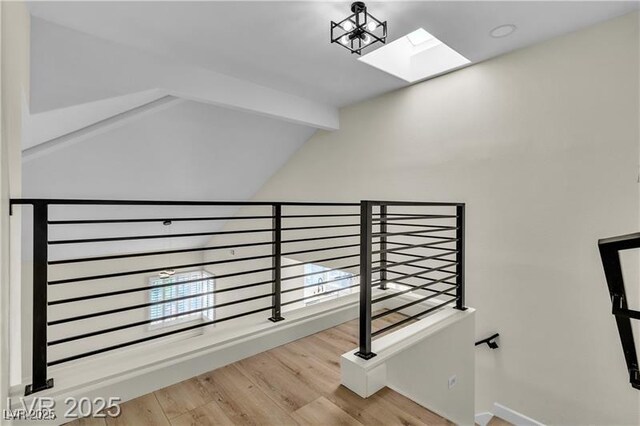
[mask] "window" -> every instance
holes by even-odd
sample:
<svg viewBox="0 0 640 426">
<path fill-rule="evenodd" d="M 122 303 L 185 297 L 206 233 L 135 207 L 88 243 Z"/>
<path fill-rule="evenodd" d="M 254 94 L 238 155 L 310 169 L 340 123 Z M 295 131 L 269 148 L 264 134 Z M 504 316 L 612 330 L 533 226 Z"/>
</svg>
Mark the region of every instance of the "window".
<svg viewBox="0 0 640 426">
<path fill-rule="evenodd" d="M 305 264 L 305 285 L 304 294 L 305 298 L 309 297 L 304 304 L 308 305 L 350 294 L 354 291 L 357 291 L 357 287 L 351 287 L 358 283 L 352 273 L 340 270 L 336 270 L 315 264 Z M 319 295 L 316 297 L 310 297 L 315 295 Z"/>
<path fill-rule="evenodd" d="M 152 327 L 173 325 L 185 321 L 195 321 L 199 320 L 208 321 L 214 319 L 214 297 L 213 293 L 215 284 L 213 276 L 201 270 L 182 273 L 177 273 L 167 278 L 154 277 L 150 278 L 150 301 L 152 305 L 149 313 Z"/>
</svg>

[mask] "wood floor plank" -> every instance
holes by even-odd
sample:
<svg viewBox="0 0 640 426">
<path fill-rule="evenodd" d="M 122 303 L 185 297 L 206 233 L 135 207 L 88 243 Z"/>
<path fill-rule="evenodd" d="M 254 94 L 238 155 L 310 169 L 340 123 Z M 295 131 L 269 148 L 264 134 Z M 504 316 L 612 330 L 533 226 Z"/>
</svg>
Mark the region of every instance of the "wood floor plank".
<svg viewBox="0 0 640 426">
<path fill-rule="evenodd" d="M 337 327 L 315 334 L 319 339 L 323 340 L 327 343 L 339 348 L 342 353 L 357 348 L 358 344 L 358 340 L 356 336 L 347 333 L 343 331 Z"/>
<path fill-rule="evenodd" d="M 488 426 L 513 426 L 511 423 L 499 417 L 493 416 L 490 420 L 488 424 Z"/>
<path fill-rule="evenodd" d="M 105 418 L 87 417 L 85 418 L 79 418 L 65 424 L 65 426 L 105 426 L 106 422 Z"/>
<path fill-rule="evenodd" d="M 298 374 L 276 359 L 274 359 L 273 353 L 269 351 L 245 359 L 237 363 L 238 368 L 248 377 L 268 396 L 281 407 L 291 413 L 321 396 L 318 392 L 313 389 L 304 379 L 304 376 Z"/>
<path fill-rule="evenodd" d="M 215 400 L 194 409 L 175 418 L 170 420 L 172 426 L 233 426 L 235 422 L 233 422 Z"/>
<path fill-rule="evenodd" d="M 415 425 L 413 426 L 426 425 L 421 420 L 412 414 L 403 410 L 403 409 L 388 402 L 385 399 L 375 396 L 369 397 L 373 399 L 373 401 L 366 409 L 361 412 L 361 416 L 363 423 L 373 426 L 386 426 L 399 425 L 406 426 Z"/>
<path fill-rule="evenodd" d="M 292 342 L 285 346 L 298 353 L 302 356 L 311 357 L 321 363 L 329 369 L 339 371 L 340 367 L 340 357 L 343 352 L 338 347 L 328 344 L 317 336 L 312 334 L 304 339 Z"/>
<path fill-rule="evenodd" d="M 339 369 L 332 369 L 323 365 L 323 364 L 303 353 L 295 350 L 295 348 L 288 345 L 285 345 L 269 351 L 270 355 L 291 371 L 303 383 L 310 388 L 318 392 L 320 396 L 332 392 L 340 383 L 340 374 Z"/>
<path fill-rule="evenodd" d="M 307 425 L 330 426 L 343 424 L 356 426 L 431 425 L 452 424 L 387 387 L 369 398 L 364 399 L 340 384 L 340 355 L 358 347 L 358 319 L 270 350 L 123 404 L 123 415 L 118 419 L 109 419 L 109 425 L 167 425 L 170 421 L 173 426 L 198 425 Z M 380 328 L 404 318 L 402 314 L 392 313 L 376 321 L 375 325 Z"/>
<path fill-rule="evenodd" d="M 197 377 L 232 422 L 239 425 L 295 425 L 296 423 L 282 408 L 273 401 L 235 365 L 232 364 Z"/>
<path fill-rule="evenodd" d="M 156 391 L 155 394 L 162 408 L 168 419 L 172 419 L 209 402 L 214 399 L 197 379 L 193 378 Z"/>
<path fill-rule="evenodd" d="M 410 414 L 425 424 L 430 425 L 453 425 L 453 423 L 430 411 L 406 397 L 391 389 L 385 387 L 375 394 L 376 396 L 399 408 L 403 411 Z"/>
<path fill-rule="evenodd" d="M 107 417 L 106 422 L 108 426 L 129 426 L 152 425 L 156 426 L 169 425 L 169 422 L 164 413 L 158 401 L 153 393 L 122 403 L 121 405 L 121 414 L 117 417 Z"/>
<path fill-rule="evenodd" d="M 358 426 L 363 425 L 355 419 L 330 401 L 324 397 L 320 397 L 294 412 L 291 416 L 301 425 L 305 425 Z"/>
</svg>

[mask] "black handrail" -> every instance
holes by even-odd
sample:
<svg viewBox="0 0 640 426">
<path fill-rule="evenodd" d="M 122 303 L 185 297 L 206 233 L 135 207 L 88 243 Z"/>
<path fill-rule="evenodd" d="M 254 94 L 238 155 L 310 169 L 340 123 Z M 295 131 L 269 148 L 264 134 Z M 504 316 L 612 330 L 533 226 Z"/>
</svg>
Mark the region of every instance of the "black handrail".
<svg viewBox="0 0 640 426">
<path fill-rule="evenodd" d="M 640 389 L 640 372 L 631 322 L 630 319 L 640 319 L 640 312 L 628 308 L 627 299 L 619 252 L 625 250 L 640 248 L 640 233 L 624 235 L 598 240 L 598 245 L 612 304 L 612 312 L 615 318 L 631 384 L 635 389 Z"/>
<path fill-rule="evenodd" d="M 433 202 L 362 201 L 360 219 L 360 304 L 359 327 L 359 350 L 354 355 L 367 360 L 377 355 L 372 350 L 372 338 L 438 310 L 455 302 L 455 309 L 465 310 L 464 251 L 465 203 Z M 421 305 L 427 301 L 434 301 L 428 308 L 374 331 L 371 321 Z M 431 294 L 418 297 L 407 302 L 398 302 L 399 306 L 372 315 L 373 304 L 409 294 L 417 294 L 423 291 Z M 442 219 L 455 220 L 455 226 L 438 224 L 419 224 L 414 222 L 428 219 Z M 455 214 L 429 211 L 425 213 L 416 213 L 416 209 L 435 209 L 454 209 Z M 425 230 L 388 231 L 389 226 L 429 228 Z M 419 238 L 423 241 L 419 244 L 397 241 L 398 238 Z M 427 254 L 416 250 L 443 250 L 449 253 Z M 382 296 L 373 296 L 375 284 L 379 284 L 378 289 L 386 293 Z M 403 287 L 389 292 L 389 283 Z M 402 256 L 404 260 L 390 260 L 389 255 Z M 377 254 L 380 267 L 372 268 Z M 447 262 L 443 265 L 432 265 L 430 261 Z M 453 253 L 455 259 L 441 258 Z M 379 250 L 373 250 L 373 244 L 379 244 Z M 414 268 L 411 272 L 396 268 Z M 374 280 L 373 274 L 378 274 L 379 280 Z M 388 248 L 390 244 L 401 247 Z M 420 280 L 421 284 L 416 283 L 411 280 Z M 442 244 L 450 247 L 436 247 Z M 442 297 L 449 297 L 442 302 Z M 377 225 L 378 231 L 373 231 Z M 440 235 L 430 235 L 436 232 Z"/>
<path fill-rule="evenodd" d="M 478 340 L 480 341 L 475 342 L 475 346 L 479 346 L 483 344 L 487 344 L 487 346 L 491 349 L 497 349 L 499 346 L 496 340 L 500 335 L 498 334 L 500 333 L 496 333 L 484 339 Z"/>
<path fill-rule="evenodd" d="M 49 367 L 134 345 L 263 312 L 270 311 L 269 321 L 278 322 L 284 320 L 281 307 L 359 287 L 361 306 L 361 348 L 370 351 L 371 337 L 398 326 L 455 301 L 459 308 L 464 309 L 463 272 L 464 204 L 367 201 L 356 203 L 334 202 L 98 200 L 69 199 L 11 199 L 10 206 L 23 205 L 33 207 L 33 293 L 32 382 L 25 390 L 26 395 L 53 387 L 53 379 L 47 377 Z M 271 262 L 270 266 L 254 264 L 238 271 L 226 270 L 212 278 L 239 280 L 231 286 L 198 290 L 193 294 L 171 296 L 158 301 L 129 301 L 126 297 L 150 290 L 148 285 L 112 286 L 109 280 L 170 270 L 186 270 L 211 265 L 241 265 L 260 261 Z M 88 218 L 51 217 L 51 206 L 191 206 L 267 208 L 271 210 L 247 215 L 166 215 L 158 217 Z M 101 336 L 195 313 L 230 306 L 246 306 L 223 317 L 203 320 L 197 324 L 173 327 L 166 331 L 124 341 L 102 342 L 103 346 L 70 353 L 48 358 L 48 348 L 59 348 L 65 344 Z M 117 253 L 95 253 L 91 256 L 51 256 L 50 247 L 100 246 L 104 243 L 150 241 L 218 235 L 227 238 L 245 238 L 239 243 L 232 241 L 210 246 Z M 371 331 L 371 305 L 383 299 L 372 299 L 372 288 L 388 290 L 388 284 L 401 285 L 409 289 L 395 292 L 401 295 L 415 290 L 426 291 L 428 295 L 400 306 L 393 313 L 434 298 L 436 306 L 381 330 Z M 261 224 L 244 229 L 138 235 L 77 236 L 62 238 L 59 233 L 67 225 L 82 235 L 89 225 L 112 225 L 132 223 L 154 224 L 227 222 L 249 227 L 254 220 Z M 324 290 L 320 294 L 281 300 L 306 286 L 289 286 L 292 280 L 316 275 L 320 272 L 282 276 L 292 265 L 282 265 L 282 256 L 309 255 L 301 264 L 339 262 L 323 268 L 323 272 L 360 269 L 359 273 L 348 276 L 361 282 Z M 110 320 L 120 314 L 137 312 L 171 302 L 182 303 L 198 297 L 235 293 L 249 289 L 260 290 L 237 299 L 188 308 L 184 311 L 122 323 Z M 99 265 L 111 261 L 109 270 L 73 276 L 64 273 L 51 279 L 48 268 L 63 268 L 75 264 Z M 48 337 L 48 328 L 99 318 L 103 326 Z M 164 256 L 213 251 L 214 259 L 195 262 L 171 262 Z M 162 262 L 162 266 L 129 268 L 119 267 L 117 261 L 136 258 Z M 424 214 L 396 210 L 409 206 L 429 208 L 454 207 L 455 214 L 432 212 Z M 217 255 L 220 251 L 246 248 L 264 251 L 236 258 L 220 259 Z M 200 277 L 177 282 L 163 282 L 153 287 L 161 289 L 182 284 L 206 283 L 211 277 Z M 106 307 L 78 313 L 76 303 L 105 300 Z M 46 307 L 64 307 L 63 316 L 49 319 Z M 360 253 L 345 252 L 311 256 L 315 253 L 359 247 Z M 61 288 L 66 291 L 50 299 L 48 291 Z M 325 211 L 320 209 L 351 209 L 360 206 L 360 213 L 350 210 Z M 425 261 L 448 262 L 443 265 L 422 265 Z M 423 255 L 418 250 L 438 250 L 440 253 Z M 405 238 L 422 238 L 421 243 L 407 242 Z M 438 224 L 440 220 L 455 220 L 455 224 Z M 328 284 L 345 280 L 341 277 L 324 282 Z M 49 227 L 55 227 L 54 239 L 50 239 Z M 444 303 L 435 297 L 453 297 Z M 69 211 L 65 209 L 54 213 L 59 216 Z M 402 271 L 404 267 L 417 268 L 410 272 Z M 361 217 L 358 224 L 348 218 Z M 360 227 L 360 232 L 352 232 L 352 227 Z M 444 277 L 424 275 L 444 273 Z M 255 305 L 264 300 L 269 300 L 268 304 Z M 378 274 L 378 280 L 372 280 L 372 274 Z M 452 254 L 456 259 L 442 258 Z M 260 241 L 249 240 L 255 235 Z M 379 319 L 387 314 L 375 314 Z M 309 231 L 322 233 L 308 235 Z M 446 269 L 455 266 L 455 272 Z"/>
</svg>

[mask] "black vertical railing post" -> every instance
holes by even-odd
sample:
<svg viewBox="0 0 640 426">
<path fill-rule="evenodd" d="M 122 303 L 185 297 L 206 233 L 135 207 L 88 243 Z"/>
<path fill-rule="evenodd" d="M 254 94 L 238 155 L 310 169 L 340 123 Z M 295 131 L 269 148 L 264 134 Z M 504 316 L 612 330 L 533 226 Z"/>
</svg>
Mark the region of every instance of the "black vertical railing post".
<svg viewBox="0 0 640 426">
<path fill-rule="evenodd" d="M 272 207 L 272 213 L 273 217 L 272 222 L 272 268 L 273 266 L 272 275 L 272 294 L 272 315 L 269 319 L 273 322 L 284 320 L 281 314 L 281 277 L 282 267 L 281 263 L 282 245 L 282 204 L 274 204 Z"/>
<path fill-rule="evenodd" d="M 387 255 L 386 251 L 387 247 L 387 206 L 381 203 L 380 208 L 380 280 L 381 282 L 379 288 L 383 290 L 387 290 Z"/>
<path fill-rule="evenodd" d="M 456 303 L 456 308 L 460 310 L 466 310 L 465 301 L 465 204 L 456 205 L 456 270 L 457 274 L 456 281 L 456 294 L 457 298 Z"/>
<path fill-rule="evenodd" d="M 53 387 L 53 379 L 47 379 L 47 316 L 48 256 L 48 206 L 46 202 L 38 201 L 33 204 L 33 301 L 32 324 L 32 383 L 26 386 L 25 395 Z"/>
<path fill-rule="evenodd" d="M 372 305 L 372 221 L 373 203 L 369 201 L 362 201 L 360 215 L 360 293 L 359 316 L 359 350 L 355 355 L 368 360 L 376 355 L 371 350 L 371 327 Z"/>
</svg>

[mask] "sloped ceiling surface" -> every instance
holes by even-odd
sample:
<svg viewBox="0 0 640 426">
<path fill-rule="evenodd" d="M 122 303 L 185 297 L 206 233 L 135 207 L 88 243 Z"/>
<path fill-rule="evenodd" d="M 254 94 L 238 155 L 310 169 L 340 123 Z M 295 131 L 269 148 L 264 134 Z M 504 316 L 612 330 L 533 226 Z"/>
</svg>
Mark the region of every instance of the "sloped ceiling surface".
<svg viewBox="0 0 640 426">
<path fill-rule="evenodd" d="M 23 165 L 24 179 L 23 184 L 24 194 L 33 197 L 111 198 L 240 200 L 247 199 L 313 134 L 314 129 L 273 119 L 194 102 L 186 102 L 144 117 L 113 130 L 65 147 L 29 161 Z"/>
<path fill-rule="evenodd" d="M 181 62 L 194 65 L 328 104 L 342 106 L 406 85 L 403 81 L 363 64 L 343 49 L 329 43 L 329 21 L 341 19 L 348 14 L 351 1 L 288 1 L 115 2 L 81 2 L 33 2 L 29 5 L 33 15 L 102 38 L 173 58 Z M 389 41 L 396 40 L 421 26 L 474 62 L 480 61 L 623 14 L 638 7 L 638 1 L 386 1 L 366 3 L 374 15 L 389 22 Z M 490 38 L 489 30 L 505 23 L 516 24 L 518 29 L 512 36 L 502 39 Z"/>
</svg>

